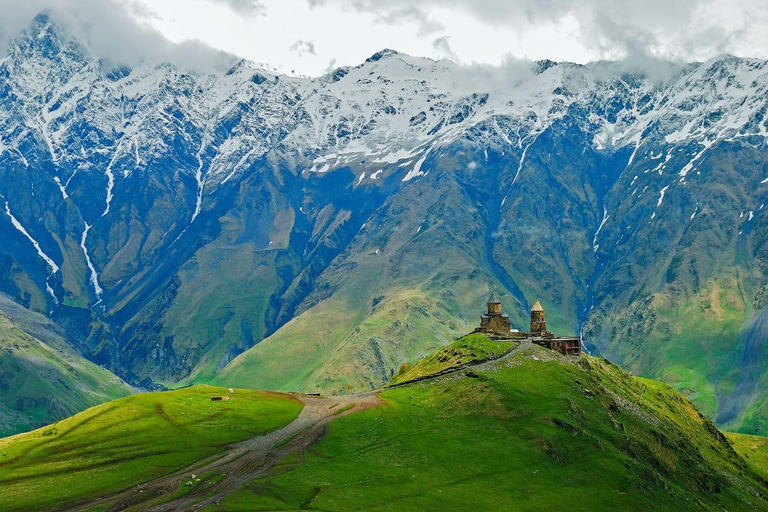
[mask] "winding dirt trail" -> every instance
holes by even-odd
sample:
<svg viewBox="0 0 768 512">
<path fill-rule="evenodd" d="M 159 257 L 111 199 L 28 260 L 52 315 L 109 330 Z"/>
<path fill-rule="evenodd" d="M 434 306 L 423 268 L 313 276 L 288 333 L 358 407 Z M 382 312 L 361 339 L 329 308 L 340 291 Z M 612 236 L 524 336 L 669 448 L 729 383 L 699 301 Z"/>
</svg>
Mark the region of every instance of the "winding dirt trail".
<svg viewBox="0 0 768 512">
<path fill-rule="evenodd" d="M 230 445 L 225 453 L 216 455 L 154 480 L 137 485 L 112 495 L 87 500 L 59 510 L 69 512 L 83 512 L 98 508 L 109 512 L 122 511 L 148 511 L 157 512 L 180 511 L 196 511 L 208 506 L 218 504 L 220 500 L 240 488 L 245 483 L 266 474 L 287 454 L 298 450 L 299 454 L 322 438 L 333 419 L 381 404 L 379 390 L 354 395 L 321 397 L 296 395 L 305 404 L 297 419 L 279 430 Z M 533 347 L 531 340 L 524 340 L 497 359 L 464 365 L 421 379 L 400 383 L 393 388 L 424 380 L 430 380 L 471 368 L 490 369 L 499 363 Z M 187 493 L 180 495 L 185 483 L 191 480 L 193 475 L 210 475 L 202 478 Z"/>
<path fill-rule="evenodd" d="M 151 481 L 137 485 L 113 495 L 92 499 L 61 509 L 70 512 L 81 512 L 97 508 L 108 511 L 194 511 L 219 502 L 223 498 L 239 488 L 246 482 L 264 475 L 286 455 L 296 450 L 301 452 L 321 439 L 333 419 L 378 405 L 382 402 L 376 391 L 357 395 L 330 397 L 297 396 L 305 405 L 296 420 L 278 430 L 230 445 L 225 453 L 199 461 L 185 468 Z M 202 479 L 185 495 L 177 496 L 194 474 L 203 475 L 210 473 L 209 477 Z"/>
</svg>

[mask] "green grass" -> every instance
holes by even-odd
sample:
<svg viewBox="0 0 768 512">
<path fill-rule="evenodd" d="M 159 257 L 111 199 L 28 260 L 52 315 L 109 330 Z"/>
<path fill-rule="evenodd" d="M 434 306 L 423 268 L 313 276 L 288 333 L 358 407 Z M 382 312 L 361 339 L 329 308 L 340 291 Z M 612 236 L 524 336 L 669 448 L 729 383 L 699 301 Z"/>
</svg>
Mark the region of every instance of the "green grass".
<svg viewBox="0 0 768 512">
<path fill-rule="evenodd" d="M 131 394 L 134 389 L 107 370 L 71 352 L 50 346 L 24 332 L 4 314 L 0 311 L 0 436 L 9 435 L 31 430 L 105 402 Z"/>
<path fill-rule="evenodd" d="M 441 349 L 432 355 L 424 358 L 411 367 L 404 366 L 399 373 L 395 375 L 390 384 L 396 384 L 413 380 L 425 376 L 430 375 L 476 361 L 498 357 L 514 346 L 512 342 L 497 342 L 480 333 L 472 333 Z"/>
<path fill-rule="evenodd" d="M 438 301 L 433 293 L 418 289 L 399 290 L 381 300 L 370 312 L 362 311 L 358 305 L 370 301 L 367 296 L 373 294 L 382 269 L 374 268 L 365 279 L 355 283 L 347 296 L 328 298 L 290 321 L 276 333 L 236 358 L 212 380 L 212 384 L 290 391 L 350 393 L 371 390 L 387 383 L 404 361 L 414 361 L 444 346 L 461 331 L 466 327 L 457 325 L 448 312 L 435 309 L 433 304 Z"/>
<path fill-rule="evenodd" d="M 726 435 L 733 445 L 735 450 L 746 459 L 752 468 L 768 480 L 768 437 L 734 433 L 727 433 Z"/>
<path fill-rule="evenodd" d="M 29 511 L 48 510 L 87 497 L 112 493 L 176 470 L 223 451 L 224 445 L 278 429 L 295 419 L 303 405 L 290 395 L 237 390 L 228 402 L 211 402 L 209 397 L 228 393 L 225 389 L 201 385 L 174 391 L 136 395 L 89 409 L 70 418 L 33 432 L 0 440 L 0 510 Z"/>
<path fill-rule="evenodd" d="M 632 377 L 604 360 L 582 357 L 573 365 L 536 346 L 527 356 L 516 356 L 491 371 L 459 373 L 439 379 L 382 391 L 384 405 L 332 421 L 327 436 L 307 453 L 304 462 L 251 483 L 223 501 L 217 510 L 240 511 L 293 510 L 513 510 L 530 511 L 559 510 L 751 510 L 768 508 L 768 501 L 751 495 L 749 489 L 767 492 L 766 482 L 736 454 L 722 434 L 683 397 L 664 384 Z"/>
<path fill-rule="evenodd" d="M 336 410 L 331 414 L 335 416 L 336 416 L 341 414 L 353 408 L 355 404 L 349 404 L 337 410 Z"/>
</svg>

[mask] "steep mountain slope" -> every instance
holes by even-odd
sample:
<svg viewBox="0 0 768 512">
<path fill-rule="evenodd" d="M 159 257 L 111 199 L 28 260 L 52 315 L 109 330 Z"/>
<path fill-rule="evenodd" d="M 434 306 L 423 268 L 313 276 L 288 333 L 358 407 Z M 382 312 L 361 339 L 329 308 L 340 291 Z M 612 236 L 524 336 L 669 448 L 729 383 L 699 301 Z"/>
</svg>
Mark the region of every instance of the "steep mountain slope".
<svg viewBox="0 0 768 512">
<path fill-rule="evenodd" d="M 30 336 L 17 327 L 6 314 L 0 311 L 0 437 L 30 430 L 71 415 L 92 406 L 131 394 L 132 388 L 106 369 L 101 368 L 70 351 L 54 348 Z"/>
<path fill-rule="evenodd" d="M 685 392 L 720 424 L 746 429 L 762 428 L 765 381 L 765 215 L 768 64 L 726 56 L 681 67 L 669 65 L 663 79 L 630 72 L 620 63 L 534 63 L 511 78 L 384 50 L 361 64 L 311 79 L 274 75 L 244 61 L 223 75 L 197 75 L 169 66 L 127 68 L 96 60 L 44 14 L 11 46 L 0 67 L 0 290 L 22 305 L 47 315 L 68 331 L 82 353 L 135 385 L 214 380 L 280 389 L 367 390 L 385 383 L 403 362 L 412 361 L 466 332 L 490 292 L 498 292 L 516 325 L 524 327 L 529 298 L 540 297 L 552 328 L 562 334 L 582 332 L 589 346 L 642 374 L 663 378 Z"/>
</svg>

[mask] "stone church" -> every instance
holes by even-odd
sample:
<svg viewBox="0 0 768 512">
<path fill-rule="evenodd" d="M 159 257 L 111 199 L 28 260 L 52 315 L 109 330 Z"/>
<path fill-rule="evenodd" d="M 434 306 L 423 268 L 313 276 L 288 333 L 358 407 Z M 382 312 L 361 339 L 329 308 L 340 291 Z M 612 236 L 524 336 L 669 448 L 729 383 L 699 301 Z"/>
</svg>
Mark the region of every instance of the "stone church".
<svg viewBox="0 0 768 512">
<path fill-rule="evenodd" d="M 511 326 L 508 314 L 502 314 L 501 304 L 494 295 L 487 303 L 487 312 L 481 315 L 480 329 L 476 329 L 476 332 L 481 332 L 505 335 L 509 335 L 511 331 Z"/>
<path fill-rule="evenodd" d="M 581 351 L 581 338 L 571 337 L 557 337 L 547 330 L 544 308 L 538 299 L 533 304 L 530 314 L 530 329 L 528 333 L 512 330 L 509 315 L 503 314 L 500 301 L 494 296 L 487 302 L 487 312 L 481 315 L 480 327 L 476 328 L 474 332 L 483 333 L 498 341 L 509 341 L 529 339 L 534 343 L 543 347 L 560 352 L 565 355 L 579 355 Z"/>
</svg>

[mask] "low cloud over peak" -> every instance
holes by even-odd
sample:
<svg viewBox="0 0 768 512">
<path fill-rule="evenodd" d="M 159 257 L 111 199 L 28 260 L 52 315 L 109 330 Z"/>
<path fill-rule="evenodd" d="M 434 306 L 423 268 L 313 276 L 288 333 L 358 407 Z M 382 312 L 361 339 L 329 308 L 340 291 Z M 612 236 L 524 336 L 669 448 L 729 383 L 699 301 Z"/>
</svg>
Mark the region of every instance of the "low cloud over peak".
<svg viewBox="0 0 768 512">
<path fill-rule="evenodd" d="M 44 12 L 58 26 L 65 37 L 72 37 L 85 46 L 94 57 L 107 60 L 117 65 L 135 66 L 144 63 L 150 64 L 171 63 L 185 70 L 204 73 L 217 73 L 227 69 L 238 59 L 234 55 L 215 49 L 200 41 L 192 40 L 179 43 L 172 42 L 151 26 L 138 20 L 150 15 L 137 3 L 112 0 L 26 0 L 22 3 L 12 0 L 0 0 L 0 8 L 3 13 L 0 23 L 0 53 L 5 54 L 10 42 L 30 28 L 36 16 Z"/>
</svg>

